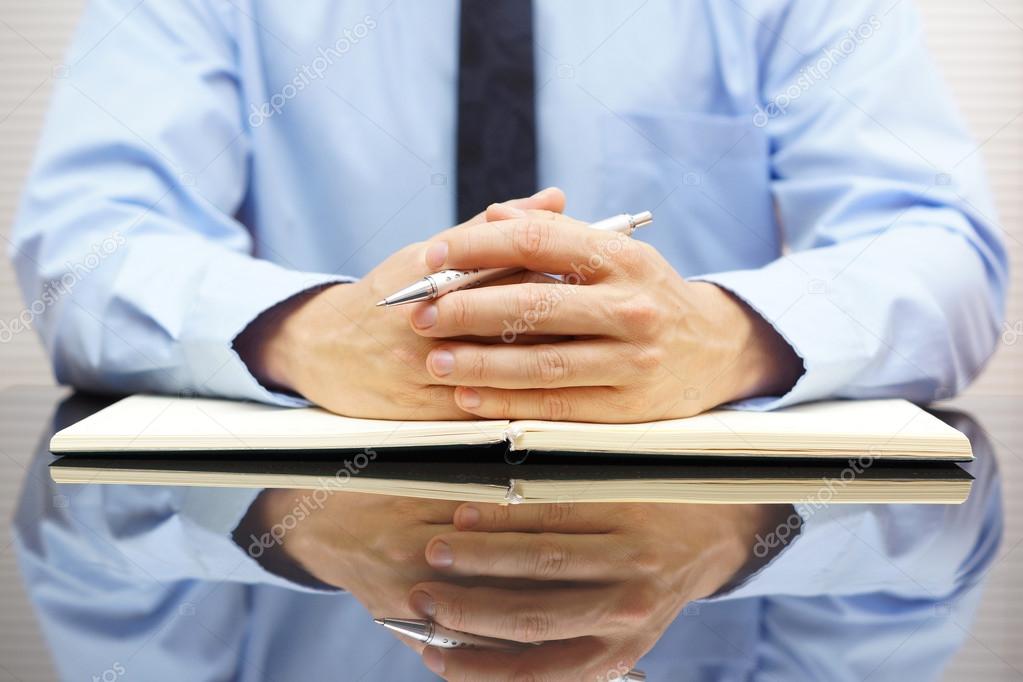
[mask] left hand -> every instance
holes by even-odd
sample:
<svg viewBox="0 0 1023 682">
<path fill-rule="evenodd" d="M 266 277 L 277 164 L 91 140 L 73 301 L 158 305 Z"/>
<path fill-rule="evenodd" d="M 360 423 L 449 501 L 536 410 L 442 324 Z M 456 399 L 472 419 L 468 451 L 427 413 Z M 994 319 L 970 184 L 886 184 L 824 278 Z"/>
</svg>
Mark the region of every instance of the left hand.
<svg viewBox="0 0 1023 682">
<path fill-rule="evenodd" d="M 584 503 L 507 506 L 464 503 L 455 513 L 455 532 L 440 533 L 428 543 L 425 556 L 430 565 L 452 577 L 518 578 L 536 581 L 536 587 L 526 590 L 460 586 L 450 582 L 426 582 L 413 586 L 409 604 L 416 611 L 451 629 L 520 642 L 546 642 L 520 651 L 425 649 L 424 664 L 448 680 L 609 680 L 624 674 L 652 647 L 687 602 L 711 595 L 752 567 L 755 537 L 792 511 L 787 505 L 603 504 Z"/>
<path fill-rule="evenodd" d="M 457 387 L 454 398 L 461 409 L 484 418 L 541 419 L 569 421 L 636 422 L 689 416 L 726 402 L 756 395 L 780 394 L 790 388 L 803 369 L 798 356 L 767 322 L 738 299 L 713 284 L 685 281 L 652 245 L 620 235 L 588 229 L 586 223 L 543 211 L 524 211 L 496 206 L 488 211 L 487 222 L 453 228 L 432 241 L 425 253 L 428 269 L 517 266 L 534 272 L 564 275 L 565 282 L 532 283 L 485 287 L 454 292 L 432 302 L 418 304 L 409 315 L 412 327 L 420 336 L 448 339 L 427 356 L 427 370 L 435 383 Z M 456 337 L 500 337 L 508 343 L 491 345 L 461 341 Z M 563 338 L 555 343 L 521 344 L 533 334 Z"/>
</svg>

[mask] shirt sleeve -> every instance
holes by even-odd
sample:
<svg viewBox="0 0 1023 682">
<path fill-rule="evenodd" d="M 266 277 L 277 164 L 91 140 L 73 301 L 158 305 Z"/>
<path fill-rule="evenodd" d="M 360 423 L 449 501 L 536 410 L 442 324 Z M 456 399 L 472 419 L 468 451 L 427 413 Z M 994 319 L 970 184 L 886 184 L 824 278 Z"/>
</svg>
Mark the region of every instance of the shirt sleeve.
<svg viewBox="0 0 1023 682">
<path fill-rule="evenodd" d="M 774 23 L 763 27 L 761 103 L 752 114 L 754 124 L 765 128 L 770 140 L 772 187 L 777 213 L 791 251 L 760 269 L 715 273 L 699 277 L 729 290 L 767 320 L 804 361 L 804 374 L 787 394 L 739 402 L 739 409 L 769 409 L 822 398 L 903 397 L 924 403 L 956 394 L 974 378 L 996 345 L 1007 286 L 1007 259 L 976 143 L 971 140 L 923 46 L 918 18 L 911 3 L 848 3 L 796 0 L 785 3 Z"/>
<path fill-rule="evenodd" d="M 253 238 L 236 216 L 245 209 L 250 141 L 240 103 L 235 57 L 233 4 L 196 1 L 139 4 L 122 0 L 95 0 L 88 4 L 68 56 L 66 77 L 59 80 L 13 233 L 12 255 L 23 291 L 60 383 L 116 392 L 156 391 L 295 404 L 298 400 L 268 391 L 256 381 L 233 348 L 233 340 L 258 314 L 302 291 L 350 277 L 304 272 L 253 257 Z"/>
<path fill-rule="evenodd" d="M 784 4 L 774 25 L 765 27 L 762 102 L 753 115 L 755 124 L 766 128 L 771 145 L 772 181 L 777 213 L 791 251 L 761 269 L 709 274 L 701 278 L 733 292 L 767 320 L 804 361 L 804 373 L 788 394 L 741 401 L 733 406 L 740 409 L 772 409 L 814 399 L 902 397 L 923 403 L 952 396 L 973 380 L 996 345 L 1007 286 L 1007 259 L 976 143 L 971 140 L 923 46 L 918 17 L 911 3 L 848 3 L 793 0 Z M 969 501 L 962 505 L 827 505 L 830 481 L 795 509 L 789 520 L 758 541 L 754 551 L 773 557 L 765 567 L 717 599 L 753 596 L 888 593 L 937 603 L 973 586 L 993 559 L 1001 532 L 1001 499 L 991 454 L 973 465 L 978 478 Z"/>
<path fill-rule="evenodd" d="M 837 479 L 823 481 L 819 490 L 794 508 L 793 515 L 763 536 L 757 536 L 753 551 L 758 557 L 771 557 L 765 566 L 738 584 L 713 597 L 710 601 L 744 597 L 781 595 L 807 597 L 825 595 L 841 596 L 881 593 L 920 603 L 948 604 L 977 586 L 995 561 L 1002 537 L 1003 523 L 1001 482 L 994 450 L 979 424 L 962 414 L 950 412 L 947 421 L 970 437 L 976 459 L 964 466 L 975 478 L 969 498 L 960 505 L 919 504 L 859 505 L 828 504 L 833 488 L 845 485 L 857 473 L 853 470 Z"/>
</svg>

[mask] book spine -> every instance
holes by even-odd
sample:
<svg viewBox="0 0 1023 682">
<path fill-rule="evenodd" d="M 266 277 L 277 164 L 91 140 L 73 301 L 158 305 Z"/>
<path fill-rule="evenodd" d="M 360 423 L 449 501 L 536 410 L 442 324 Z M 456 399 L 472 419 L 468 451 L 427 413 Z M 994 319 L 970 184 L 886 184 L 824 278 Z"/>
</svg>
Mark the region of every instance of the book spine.
<svg viewBox="0 0 1023 682">
<path fill-rule="evenodd" d="M 525 498 L 522 491 L 521 481 L 517 479 L 510 479 L 509 481 L 504 500 L 505 504 L 510 504 L 514 505 L 524 502 Z"/>
<path fill-rule="evenodd" d="M 512 424 L 505 430 L 504 437 L 508 444 L 509 451 L 514 451 L 518 449 L 518 444 L 524 434 L 524 430 L 520 425 Z"/>
</svg>

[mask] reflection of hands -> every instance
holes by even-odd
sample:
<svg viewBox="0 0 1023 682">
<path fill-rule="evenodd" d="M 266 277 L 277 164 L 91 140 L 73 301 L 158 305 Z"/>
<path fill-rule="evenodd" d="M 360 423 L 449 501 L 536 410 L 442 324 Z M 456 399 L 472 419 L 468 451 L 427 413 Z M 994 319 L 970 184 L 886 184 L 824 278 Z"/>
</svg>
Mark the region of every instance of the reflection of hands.
<svg viewBox="0 0 1023 682">
<path fill-rule="evenodd" d="M 270 570 L 302 582 L 304 573 L 323 583 L 350 591 L 375 617 L 416 617 L 409 608 L 407 598 L 411 586 L 420 581 L 438 579 L 441 574 L 428 565 L 424 557 L 425 547 L 433 536 L 454 531 L 451 519 L 459 503 L 382 495 L 341 492 L 279 489 L 264 491 L 253 504 L 235 534 L 236 541 Z"/>
<path fill-rule="evenodd" d="M 528 283 L 463 290 L 417 306 L 409 320 L 420 337 L 444 341 L 431 349 L 426 363 L 433 383 L 454 387 L 459 408 L 485 418 L 634 422 L 687 416 L 743 397 L 785 392 L 801 372 L 801 362 L 786 342 L 757 314 L 715 284 L 686 282 L 652 246 L 620 235 L 587 229 L 586 223 L 536 210 L 520 216 L 494 209 L 486 222 L 456 227 L 433 239 L 425 253 L 428 269 L 518 266 L 529 270 L 564 275 L 565 283 Z M 531 333 L 563 337 L 559 343 L 523 344 L 481 344 L 458 340 L 459 336 L 500 337 L 506 342 Z"/>
<path fill-rule="evenodd" d="M 347 416 L 388 419 L 461 419 L 472 418 L 454 403 L 452 387 L 438 384 L 426 370 L 425 356 L 439 342 L 415 334 L 409 329 L 407 308 L 388 310 L 374 307 L 377 301 L 430 272 L 424 262 L 424 243 L 410 245 L 393 254 L 358 282 L 333 286 L 292 298 L 264 313 L 239 336 L 237 347 L 251 370 L 265 384 L 293 391 L 326 408 Z M 530 198 L 506 202 L 510 206 L 561 211 L 564 205 L 564 194 L 553 188 Z M 486 220 L 482 213 L 461 227 Z M 515 277 L 513 281 L 541 278 L 527 275 Z"/>
<path fill-rule="evenodd" d="M 430 669 L 451 681 L 540 679 L 549 680 L 614 679 L 633 667 L 641 656 L 650 650 L 687 602 L 709 596 L 736 578 L 751 559 L 755 536 L 792 510 L 787 506 L 656 504 L 587 504 L 505 506 L 474 504 L 460 506 L 454 517 L 457 532 L 440 532 L 426 547 L 426 561 L 449 576 L 449 581 L 427 581 L 415 586 L 409 600 L 418 612 L 451 629 L 522 642 L 548 642 L 519 652 L 426 649 L 423 660 Z M 536 581 L 532 590 L 461 586 L 450 581 L 452 577 L 486 576 Z"/>
</svg>

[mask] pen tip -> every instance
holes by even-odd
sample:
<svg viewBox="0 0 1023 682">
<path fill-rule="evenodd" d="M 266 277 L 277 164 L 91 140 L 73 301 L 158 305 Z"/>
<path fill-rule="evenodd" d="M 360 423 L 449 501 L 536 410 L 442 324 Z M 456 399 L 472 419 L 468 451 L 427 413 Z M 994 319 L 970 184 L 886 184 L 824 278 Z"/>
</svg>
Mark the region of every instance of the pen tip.
<svg viewBox="0 0 1023 682">
<path fill-rule="evenodd" d="M 375 306 L 378 307 L 386 306 L 387 305 L 387 301 L 385 300 L 381 300 L 376 303 Z"/>
<path fill-rule="evenodd" d="M 375 618 L 373 622 L 379 625 L 384 625 L 384 621 L 383 619 Z"/>
</svg>

